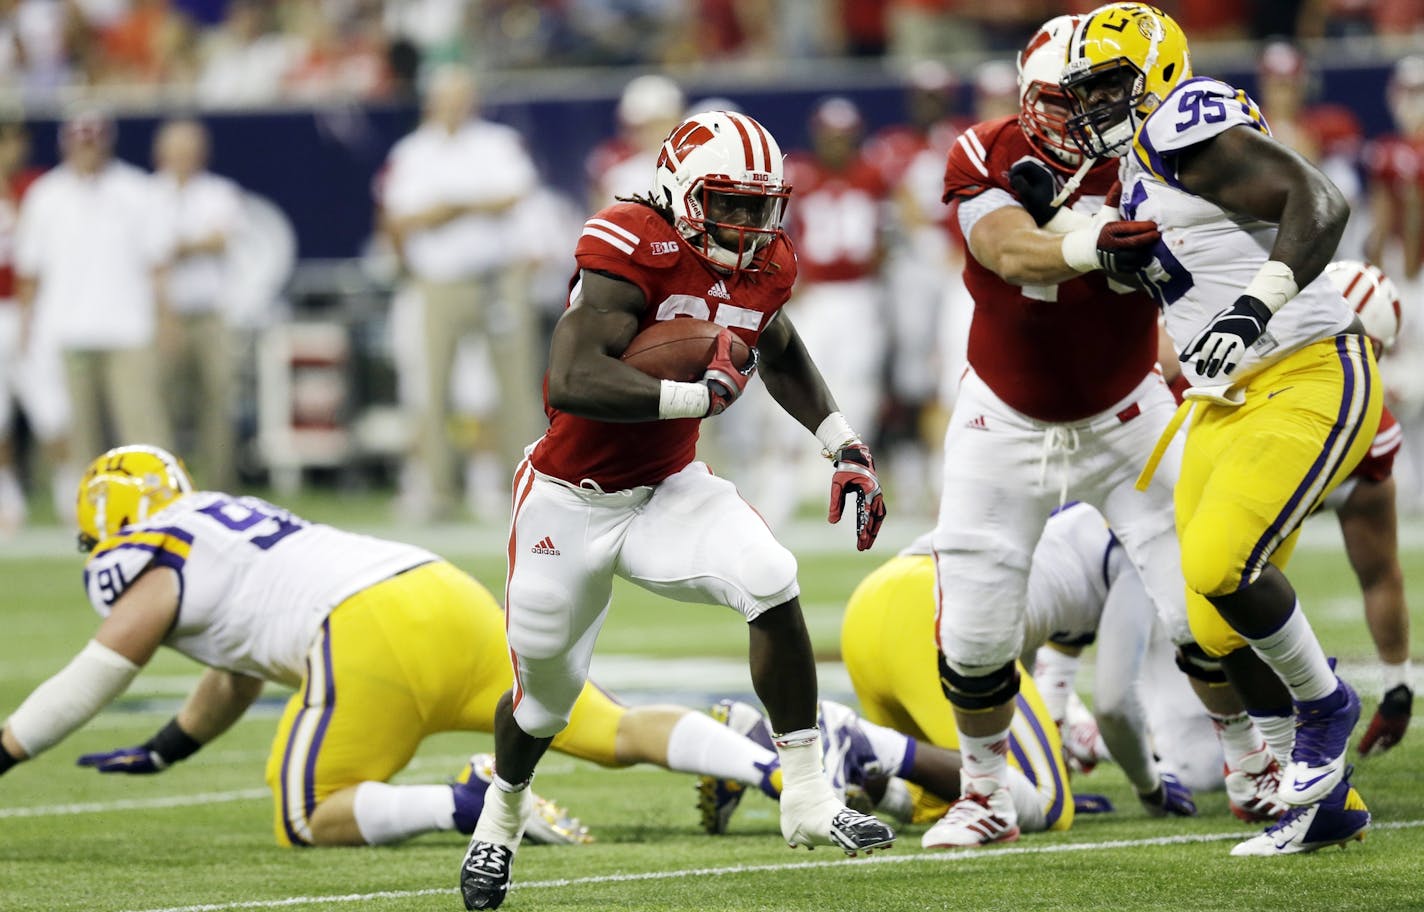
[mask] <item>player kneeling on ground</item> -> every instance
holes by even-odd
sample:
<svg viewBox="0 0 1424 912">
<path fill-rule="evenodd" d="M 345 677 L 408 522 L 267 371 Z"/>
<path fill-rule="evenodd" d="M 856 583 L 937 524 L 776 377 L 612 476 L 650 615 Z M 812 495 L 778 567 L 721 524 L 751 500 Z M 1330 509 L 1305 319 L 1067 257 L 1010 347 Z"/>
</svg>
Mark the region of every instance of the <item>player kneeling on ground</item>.
<svg viewBox="0 0 1424 912">
<path fill-rule="evenodd" d="M 123 447 L 104 454 L 89 467 L 79 489 L 78 513 L 88 595 L 103 620 L 94 638 L 67 667 L 38 687 L 4 725 L 0 772 L 57 744 L 121 694 L 162 644 L 209 667 L 175 718 L 145 744 L 81 757 L 80 764 L 111 773 L 157 773 L 188 757 L 236 723 L 268 682 L 297 688 L 280 722 L 267 766 L 277 841 L 285 846 L 379 844 L 434 830 L 473 831 L 493 772 L 487 756 L 476 755 L 454 785 L 390 785 L 385 781 L 407 765 L 423 738 L 440 731 L 493 731 L 495 704 L 512 683 L 502 611 L 489 592 L 472 578 L 428 551 L 308 522 L 257 498 L 195 491 L 187 472 L 172 455 L 152 447 Z M 694 710 L 670 706 L 622 707 L 590 684 L 578 695 L 569 726 L 554 741 L 553 748 L 609 767 L 649 762 L 674 770 L 757 782 L 777 756 Z M 532 842 L 588 842 L 587 830 L 553 804 L 536 798 L 527 833 Z"/>
</svg>

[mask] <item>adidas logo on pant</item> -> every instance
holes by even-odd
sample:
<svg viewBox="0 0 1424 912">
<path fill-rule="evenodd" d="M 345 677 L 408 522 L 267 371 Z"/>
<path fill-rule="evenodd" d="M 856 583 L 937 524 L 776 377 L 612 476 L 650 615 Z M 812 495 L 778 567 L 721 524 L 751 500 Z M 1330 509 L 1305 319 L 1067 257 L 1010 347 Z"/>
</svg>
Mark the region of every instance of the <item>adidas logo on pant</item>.
<svg viewBox="0 0 1424 912">
<path fill-rule="evenodd" d="M 534 546 L 530 549 L 532 553 L 537 554 L 556 556 L 560 555 L 560 551 L 555 547 L 550 537 L 546 536 Z"/>
</svg>

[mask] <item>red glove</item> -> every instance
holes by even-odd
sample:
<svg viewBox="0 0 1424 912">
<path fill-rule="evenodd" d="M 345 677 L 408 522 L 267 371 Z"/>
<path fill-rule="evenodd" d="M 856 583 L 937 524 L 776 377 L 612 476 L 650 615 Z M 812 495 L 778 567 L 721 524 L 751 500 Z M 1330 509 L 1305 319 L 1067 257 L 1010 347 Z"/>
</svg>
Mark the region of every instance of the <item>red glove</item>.
<svg viewBox="0 0 1424 912">
<path fill-rule="evenodd" d="M 1148 267 L 1154 260 L 1153 248 L 1162 239 L 1157 224 L 1151 221 L 1112 221 L 1103 225 L 1097 239 L 1097 258 L 1103 269 L 1109 273 L 1129 274 L 1138 272 Z"/>
<path fill-rule="evenodd" d="M 841 447 L 833 459 L 834 469 L 828 521 L 834 525 L 840 521 L 845 497 L 853 491 L 856 496 L 857 550 L 867 550 L 872 546 L 886 515 L 886 509 L 870 451 L 862 442 L 852 442 Z"/>
<path fill-rule="evenodd" d="M 1381 754 L 1398 744 L 1407 730 L 1412 710 L 1413 694 L 1407 685 L 1398 685 L 1385 694 L 1380 705 L 1358 747 L 1361 756 Z"/>
<path fill-rule="evenodd" d="M 731 348 L 734 336 L 730 329 L 724 328 L 717 338 L 713 357 L 703 375 L 702 382 L 709 388 L 710 396 L 709 409 L 704 418 L 720 414 L 742 394 L 756 370 L 759 360 L 759 353 L 755 347 L 750 347 L 750 355 L 744 368 L 738 370 L 731 358 Z"/>
</svg>

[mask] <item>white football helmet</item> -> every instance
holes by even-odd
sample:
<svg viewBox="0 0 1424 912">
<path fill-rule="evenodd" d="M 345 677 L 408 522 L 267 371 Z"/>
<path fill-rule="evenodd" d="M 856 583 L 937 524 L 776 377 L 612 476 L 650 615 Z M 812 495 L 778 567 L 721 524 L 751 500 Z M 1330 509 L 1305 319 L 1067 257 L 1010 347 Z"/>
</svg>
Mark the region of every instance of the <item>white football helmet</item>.
<svg viewBox="0 0 1424 912">
<path fill-rule="evenodd" d="M 1387 351 L 1393 346 L 1402 323 L 1401 301 L 1396 286 L 1377 266 L 1360 261 L 1342 260 L 1329 263 L 1324 272 L 1359 316 L 1367 335 L 1379 343 L 1382 350 Z"/>
<path fill-rule="evenodd" d="M 658 157 L 654 185 L 657 201 L 671 209 L 675 226 L 694 251 L 724 271 L 756 269 L 756 255 L 778 237 L 791 187 L 784 182 L 782 153 L 773 135 L 747 114 L 725 111 L 706 111 L 688 117 L 669 134 Z"/>
<path fill-rule="evenodd" d="M 1071 111 L 1071 100 L 1059 83 L 1068 55 L 1069 42 L 1080 20 L 1080 16 L 1064 15 L 1049 20 L 1037 31 L 1017 57 L 1018 85 L 1020 108 L 1019 122 L 1028 142 L 1046 157 L 1048 163 L 1068 173 L 1075 171 L 1082 161 L 1082 151 L 1068 138 L 1066 124 Z"/>
</svg>

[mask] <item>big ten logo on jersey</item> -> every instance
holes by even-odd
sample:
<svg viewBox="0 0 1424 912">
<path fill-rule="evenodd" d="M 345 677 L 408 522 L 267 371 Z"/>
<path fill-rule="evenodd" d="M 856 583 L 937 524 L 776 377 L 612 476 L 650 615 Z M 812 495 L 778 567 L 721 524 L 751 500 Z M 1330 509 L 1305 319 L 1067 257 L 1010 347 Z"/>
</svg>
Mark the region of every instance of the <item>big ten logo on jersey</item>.
<svg viewBox="0 0 1424 912">
<path fill-rule="evenodd" d="M 684 294 L 671 294 L 659 304 L 655 318 L 659 321 L 670 320 L 683 315 L 702 320 L 707 320 L 728 328 L 749 330 L 754 333 L 760 331 L 765 314 L 760 311 L 733 305 L 730 301 L 731 296 L 724 281 L 719 278 L 702 297 Z"/>
<path fill-rule="evenodd" d="M 248 543 L 264 551 L 269 549 L 290 535 L 309 525 L 307 521 L 301 519 L 280 508 L 254 497 L 219 499 L 197 511 L 213 519 L 225 528 L 244 537 Z"/>
</svg>

